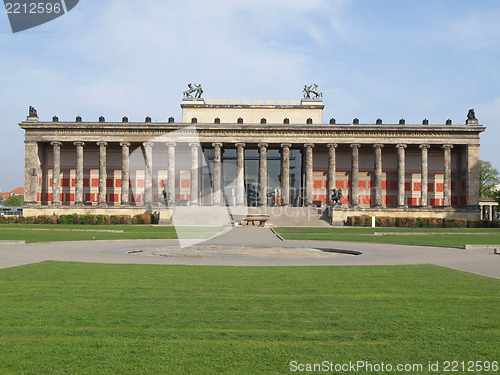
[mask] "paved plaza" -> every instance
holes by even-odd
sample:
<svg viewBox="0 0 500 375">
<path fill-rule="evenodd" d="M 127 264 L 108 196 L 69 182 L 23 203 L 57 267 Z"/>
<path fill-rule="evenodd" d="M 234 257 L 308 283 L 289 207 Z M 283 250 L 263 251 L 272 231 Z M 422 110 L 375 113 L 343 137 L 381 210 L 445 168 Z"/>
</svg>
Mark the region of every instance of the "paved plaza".
<svg viewBox="0 0 500 375">
<path fill-rule="evenodd" d="M 443 247 L 332 241 L 281 241 L 269 228 L 243 227 L 229 230 L 214 238 L 187 248 L 180 248 L 178 240 L 138 240 L 63 242 L 24 244 L 16 244 L 0 243 L 0 268 L 5 268 L 49 260 L 83 262 L 133 264 L 206 265 L 233 266 L 327 266 L 432 264 L 496 278 L 500 278 L 500 255 L 495 255 L 491 249 L 471 250 Z M 361 255 L 349 255 L 358 251 Z M 340 254 L 330 252 L 341 250 Z"/>
</svg>

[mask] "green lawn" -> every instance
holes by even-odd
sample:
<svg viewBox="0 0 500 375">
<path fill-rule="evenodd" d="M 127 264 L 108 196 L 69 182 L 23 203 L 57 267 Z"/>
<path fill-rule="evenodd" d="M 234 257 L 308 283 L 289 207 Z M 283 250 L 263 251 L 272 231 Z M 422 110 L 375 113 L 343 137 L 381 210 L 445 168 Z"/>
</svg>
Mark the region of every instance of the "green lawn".
<svg viewBox="0 0 500 375">
<path fill-rule="evenodd" d="M 58 225 L 2 224 L 0 227 L 0 240 L 24 240 L 28 243 L 39 242 L 68 241 L 103 240 L 146 239 L 177 239 L 176 227 L 170 226 L 147 226 L 125 225 Z M 182 230 L 182 238 L 204 239 L 209 238 L 223 230 L 223 227 L 177 227 Z M 121 233 L 101 232 L 107 230 L 124 231 Z M 74 231 L 64 231 L 60 229 L 71 229 Z M 49 230 L 40 230 L 42 229 L 51 229 Z"/>
<path fill-rule="evenodd" d="M 292 227 L 286 227 L 275 229 L 285 240 L 311 240 L 334 241 L 349 241 L 424 245 L 456 247 L 464 247 L 465 244 L 500 244 L 500 228 L 354 228 L 350 227 L 342 228 L 314 228 Z M 373 235 L 373 233 L 425 233 L 425 235 L 401 235 L 393 234 L 381 236 L 377 235 Z"/>
<path fill-rule="evenodd" d="M 374 363 L 423 363 L 426 370 L 428 361 L 498 361 L 500 336 L 500 280 L 429 265 L 411 266 L 327 267 L 214 267 L 92 264 L 56 262 L 42 263 L 0 270 L 0 374 L 156 374 L 290 374 L 290 362 L 313 363 L 328 361 L 339 363 L 362 360 Z"/>
</svg>

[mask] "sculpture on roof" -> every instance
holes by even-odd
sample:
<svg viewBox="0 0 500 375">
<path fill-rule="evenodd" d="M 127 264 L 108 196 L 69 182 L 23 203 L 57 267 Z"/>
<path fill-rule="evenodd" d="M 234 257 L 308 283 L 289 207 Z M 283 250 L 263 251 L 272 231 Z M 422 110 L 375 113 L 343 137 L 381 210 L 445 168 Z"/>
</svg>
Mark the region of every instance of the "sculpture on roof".
<svg viewBox="0 0 500 375">
<path fill-rule="evenodd" d="M 194 94 L 194 98 L 201 98 L 201 96 L 203 93 L 202 85 L 200 84 L 195 84 L 189 83 L 188 86 L 188 90 L 183 92 L 184 97 L 187 98 L 193 98 L 193 92 Z"/>
<path fill-rule="evenodd" d="M 303 91 L 304 93 L 304 99 L 317 99 L 322 97 L 322 92 L 318 91 L 318 86 L 317 84 L 313 84 L 309 86 L 307 85 L 306 84 Z M 314 98 L 311 97 L 311 94 L 315 95 L 314 96 Z"/>
<path fill-rule="evenodd" d="M 32 106 L 30 106 L 29 109 L 29 117 L 38 117 L 37 112 L 37 110 Z"/>
<path fill-rule="evenodd" d="M 467 120 L 477 120 L 476 116 L 475 115 L 475 111 L 474 109 L 470 109 L 467 116 Z"/>
</svg>

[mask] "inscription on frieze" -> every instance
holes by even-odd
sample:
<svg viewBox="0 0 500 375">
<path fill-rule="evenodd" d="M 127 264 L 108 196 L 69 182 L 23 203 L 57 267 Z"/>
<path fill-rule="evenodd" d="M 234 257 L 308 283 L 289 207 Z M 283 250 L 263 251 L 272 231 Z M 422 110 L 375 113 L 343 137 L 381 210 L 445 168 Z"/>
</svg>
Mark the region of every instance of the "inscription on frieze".
<svg viewBox="0 0 500 375">
<path fill-rule="evenodd" d="M 242 130 L 238 129 L 232 130 L 223 129 L 203 130 L 186 129 L 172 130 L 128 129 L 124 130 L 120 129 L 77 129 L 59 129 L 55 131 L 55 135 L 75 135 L 104 136 L 108 135 L 113 136 L 119 135 L 128 136 L 157 136 L 166 135 L 175 131 L 175 135 L 179 136 L 220 137 L 321 137 L 412 137 L 428 137 L 437 138 L 450 137 L 450 132 L 413 132 L 391 131 L 372 131 L 316 130 L 271 130 L 267 131 L 257 130 Z"/>
</svg>

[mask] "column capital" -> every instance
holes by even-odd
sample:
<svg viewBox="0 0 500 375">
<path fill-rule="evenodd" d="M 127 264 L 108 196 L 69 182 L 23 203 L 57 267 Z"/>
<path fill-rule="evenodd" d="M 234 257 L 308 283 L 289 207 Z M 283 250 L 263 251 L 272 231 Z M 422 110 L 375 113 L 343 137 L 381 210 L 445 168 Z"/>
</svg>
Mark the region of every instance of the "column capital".
<svg viewBox="0 0 500 375">
<path fill-rule="evenodd" d="M 120 142 L 120 146 L 124 147 L 123 146 L 129 147 L 130 146 L 130 142 Z"/>
<path fill-rule="evenodd" d="M 327 143 L 327 146 L 329 149 L 333 148 L 337 148 L 338 146 L 338 144 L 336 143 L 329 143 L 328 145 Z"/>
<path fill-rule="evenodd" d="M 166 141 L 166 146 L 169 147 L 171 146 L 175 147 L 177 143 L 173 141 L 168 141 L 167 143 Z"/>
<path fill-rule="evenodd" d="M 83 146 L 86 144 L 82 141 L 76 141 L 72 143 L 75 145 L 78 146 Z"/>
<path fill-rule="evenodd" d="M 193 142 L 189 143 L 189 146 L 192 148 L 196 147 L 200 147 L 201 146 L 199 142 Z"/>
<path fill-rule="evenodd" d="M 444 146 L 443 144 L 441 148 L 444 149 L 452 149 L 453 147 L 453 145 L 449 144 L 445 144 Z"/>
<path fill-rule="evenodd" d="M 289 143 L 282 143 L 280 146 L 283 148 L 290 148 L 292 145 Z"/>
<path fill-rule="evenodd" d="M 235 143 L 235 146 L 238 147 L 243 147 L 243 148 L 247 145 L 244 143 Z"/>
<path fill-rule="evenodd" d="M 217 147 L 221 148 L 222 146 L 223 148 L 223 143 L 217 142 L 213 143 L 212 142 L 212 147 L 216 148 Z"/>
<path fill-rule="evenodd" d="M 423 144 L 419 145 L 419 148 L 423 149 L 426 148 L 424 149 L 429 149 L 430 147 L 430 145 L 428 144 Z"/>
<path fill-rule="evenodd" d="M 145 142 L 143 143 L 144 147 L 152 147 L 154 143 L 155 142 L 147 141 L 149 142 Z"/>
<path fill-rule="evenodd" d="M 375 144 L 374 143 L 373 148 L 380 149 L 384 147 L 384 144 Z"/>
<path fill-rule="evenodd" d="M 354 149 L 356 148 L 356 149 L 361 147 L 361 144 L 350 144 L 350 147 Z"/>
<path fill-rule="evenodd" d="M 62 144 L 62 142 L 58 141 L 51 141 L 50 143 L 51 145 L 60 147 Z"/>
<path fill-rule="evenodd" d="M 407 145 L 405 144 L 397 144 L 395 147 L 399 149 L 403 148 L 402 149 L 408 148 L 407 147 Z"/>
<path fill-rule="evenodd" d="M 264 148 L 262 147 L 267 148 L 268 146 L 268 144 L 266 143 L 258 143 L 258 147 L 260 148 Z"/>
<path fill-rule="evenodd" d="M 310 147 L 311 148 L 312 148 L 316 145 L 312 143 L 305 143 L 304 146 L 306 148 Z"/>
<path fill-rule="evenodd" d="M 103 147 L 107 147 L 108 145 L 108 143 L 104 141 L 98 141 L 97 144 L 98 146 Z"/>
</svg>

